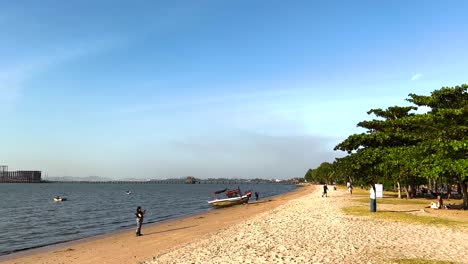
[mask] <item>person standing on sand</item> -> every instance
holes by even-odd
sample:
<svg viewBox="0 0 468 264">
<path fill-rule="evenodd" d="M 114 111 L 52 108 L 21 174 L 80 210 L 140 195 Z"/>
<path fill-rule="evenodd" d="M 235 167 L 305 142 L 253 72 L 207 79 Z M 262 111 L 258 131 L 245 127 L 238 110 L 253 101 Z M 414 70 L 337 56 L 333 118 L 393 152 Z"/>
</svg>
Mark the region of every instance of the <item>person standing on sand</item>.
<svg viewBox="0 0 468 264">
<path fill-rule="evenodd" d="M 323 186 L 323 189 L 322 198 L 323 196 L 327 197 L 327 193 L 328 189 L 326 182 Z"/>
<path fill-rule="evenodd" d="M 142 211 L 140 206 L 138 206 L 135 214 L 136 216 L 137 227 L 136 230 L 136 236 L 141 236 L 141 228 L 143 221 L 144 215 L 146 211 L 147 210 Z"/>
<path fill-rule="evenodd" d="M 374 183 L 370 183 L 370 212 L 376 212 L 376 191 Z"/>
<path fill-rule="evenodd" d="M 256 191 L 255 194 L 256 201 L 258 201 L 259 195 L 258 191 L 257 193 Z"/>
</svg>

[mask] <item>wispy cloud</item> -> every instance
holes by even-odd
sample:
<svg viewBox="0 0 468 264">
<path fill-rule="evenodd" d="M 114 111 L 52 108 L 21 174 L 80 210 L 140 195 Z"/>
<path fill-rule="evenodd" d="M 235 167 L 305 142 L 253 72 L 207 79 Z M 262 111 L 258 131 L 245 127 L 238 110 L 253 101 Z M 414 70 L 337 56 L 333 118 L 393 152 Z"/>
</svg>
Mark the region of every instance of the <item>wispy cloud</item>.
<svg viewBox="0 0 468 264">
<path fill-rule="evenodd" d="M 62 48 L 51 47 L 43 52 L 41 55 L 31 54 L 26 59 L 8 63 L 0 63 L 0 93 L 5 107 L 9 108 L 16 105 L 25 92 L 27 84 L 26 83 L 40 74 L 48 71 L 52 68 L 99 51 L 108 46 L 109 41 L 105 40 L 100 40 L 92 43 L 88 43 L 80 45 L 62 45 Z"/>
<path fill-rule="evenodd" d="M 295 91 L 279 90 L 270 90 L 268 91 L 259 91 L 227 92 L 216 94 L 192 95 L 183 96 L 169 95 L 161 96 L 151 102 L 147 99 L 141 99 L 142 101 L 118 108 L 114 111 L 124 113 L 137 113 L 153 111 L 164 109 L 179 109 L 182 107 L 201 107 L 209 105 L 211 106 L 220 105 L 225 106 L 240 103 L 244 105 L 252 101 L 258 104 L 261 101 L 265 101 L 280 98 L 284 99 L 284 96 L 294 94 Z"/>
<path fill-rule="evenodd" d="M 419 79 L 424 75 L 420 74 L 416 74 L 412 76 L 411 81 L 414 81 Z"/>
<path fill-rule="evenodd" d="M 290 99 L 297 104 L 297 98 L 304 98 L 311 95 L 310 83 L 292 83 L 287 79 L 276 79 L 272 80 L 248 81 L 245 82 L 232 84 L 223 84 L 221 89 L 213 87 L 199 87 L 210 92 L 183 95 L 167 93 L 155 95 L 147 94 L 147 90 L 155 90 L 155 87 L 161 86 L 161 84 L 149 82 L 139 85 L 140 89 L 144 95 L 125 105 L 120 105 L 111 111 L 118 113 L 129 113 L 138 114 L 155 111 L 173 109 L 189 108 L 211 106 L 211 107 L 218 106 L 222 107 L 231 106 L 261 105 L 262 103 L 271 105 L 274 101 L 283 104 Z M 212 92 L 218 89 L 221 92 Z M 167 87 L 166 90 L 171 90 Z"/>
</svg>

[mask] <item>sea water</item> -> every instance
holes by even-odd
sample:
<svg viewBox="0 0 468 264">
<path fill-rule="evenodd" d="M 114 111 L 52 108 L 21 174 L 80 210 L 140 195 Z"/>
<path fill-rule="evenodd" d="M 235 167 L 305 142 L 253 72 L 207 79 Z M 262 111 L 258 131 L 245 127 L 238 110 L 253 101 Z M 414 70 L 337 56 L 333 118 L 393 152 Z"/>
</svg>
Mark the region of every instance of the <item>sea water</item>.
<svg viewBox="0 0 468 264">
<path fill-rule="evenodd" d="M 265 198 L 291 191 L 297 187 L 293 185 L 281 184 L 236 184 L 231 186 L 222 184 L 148 184 L 82 183 L 47 183 L 27 184 L 5 183 L 0 185 L 0 255 L 6 255 L 17 251 L 45 246 L 125 229 L 135 226 L 135 215 L 136 207 L 140 206 L 146 210 L 144 223 L 155 223 L 175 218 L 212 210 L 207 201 L 211 200 L 214 191 L 239 187 L 243 191 L 249 190 L 260 193 L 260 198 Z M 68 199 L 62 202 L 54 202 L 53 197 L 59 195 Z M 131 194 L 125 193 L 131 190 Z"/>
</svg>

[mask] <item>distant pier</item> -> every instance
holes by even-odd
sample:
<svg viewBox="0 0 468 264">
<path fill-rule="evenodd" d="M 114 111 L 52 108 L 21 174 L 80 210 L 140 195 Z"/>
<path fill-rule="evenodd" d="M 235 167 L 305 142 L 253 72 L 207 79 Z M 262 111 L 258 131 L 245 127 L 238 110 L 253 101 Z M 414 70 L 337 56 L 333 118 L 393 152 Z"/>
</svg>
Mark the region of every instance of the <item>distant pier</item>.
<svg viewBox="0 0 468 264">
<path fill-rule="evenodd" d="M 0 165 L 0 183 L 37 183 L 41 182 L 41 171 L 10 171 L 8 170 L 8 166 L 4 165 Z"/>
<path fill-rule="evenodd" d="M 267 183 L 272 184 L 270 183 L 277 184 L 295 184 L 291 181 L 282 181 L 280 182 L 264 180 L 266 181 L 254 181 L 233 179 L 225 180 L 199 180 L 189 183 L 187 183 L 185 179 L 168 179 L 166 180 L 157 180 L 135 181 L 120 181 L 116 180 L 112 181 L 64 181 L 66 180 L 60 181 L 49 181 L 45 180 L 44 182 L 53 183 L 69 183 L 92 184 L 230 184 L 228 185 L 235 184 L 263 184 Z"/>
</svg>

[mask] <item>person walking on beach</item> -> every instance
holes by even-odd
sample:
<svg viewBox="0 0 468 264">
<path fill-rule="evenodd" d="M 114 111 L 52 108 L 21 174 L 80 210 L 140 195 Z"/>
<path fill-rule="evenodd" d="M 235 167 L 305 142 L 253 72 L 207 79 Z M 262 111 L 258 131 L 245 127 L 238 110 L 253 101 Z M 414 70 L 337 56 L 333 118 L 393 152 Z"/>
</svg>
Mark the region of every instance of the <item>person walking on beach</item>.
<svg viewBox="0 0 468 264">
<path fill-rule="evenodd" d="M 323 196 L 327 197 L 327 193 L 328 189 L 326 182 L 323 186 L 323 189 L 322 198 Z"/>
<path fill-rule="evenodd" d="M 143 221 L 144 215 L 146 211 L 145 209 L 143 212 L 140 206 L 138 206 L 135 214 L 136 216 L 137 227 L 136 230 L 136 236 L 141 236 L 141 228 Z"/>
<path fill-rule="evenodd" d="M 259 193 L 257 192 L 255 192 L 255 197 L 257 202 L 259 198 Z"/>
</svg>

